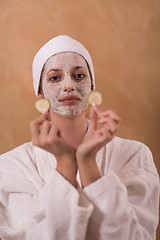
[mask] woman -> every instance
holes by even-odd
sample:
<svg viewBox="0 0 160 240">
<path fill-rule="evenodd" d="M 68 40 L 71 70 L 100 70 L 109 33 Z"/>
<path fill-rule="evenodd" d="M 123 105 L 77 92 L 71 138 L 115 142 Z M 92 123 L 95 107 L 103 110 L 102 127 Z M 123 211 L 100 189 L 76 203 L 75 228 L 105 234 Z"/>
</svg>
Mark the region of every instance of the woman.
<svg viewBox="0 0 160 240">
<path fill-rule="evenodd" d="M 33 239 L 58 240 L 67 239 L 71 240 L 142 239 L 155 239 L 156 228 L 158 223 L 159 178 L 150 151 L 143 143 L 114 137 L 120 122 L 120 117 L 111 110 L 103 112 L 94 103 L 90 110 L 90 122 L 86 118 L 85 111 L 88 105 L 87 99 L 90 92 L 95 89 L 95 80 L 92 61 L 88 52 L 79 42 L 67 36 L 58 36 L 47 43 L 38 51 L 33 62 L 33 76 L 35 93 L 40 98 L 46 98 L 50 101 L 51 107 L 50 111 L 43 114 L 38 118 L 30 123 L 32 141 L 2 155 L 0 159 L 1 205 L 2 216 L 0 220 L 0 232 L 3 239 Z"/>
</svg>

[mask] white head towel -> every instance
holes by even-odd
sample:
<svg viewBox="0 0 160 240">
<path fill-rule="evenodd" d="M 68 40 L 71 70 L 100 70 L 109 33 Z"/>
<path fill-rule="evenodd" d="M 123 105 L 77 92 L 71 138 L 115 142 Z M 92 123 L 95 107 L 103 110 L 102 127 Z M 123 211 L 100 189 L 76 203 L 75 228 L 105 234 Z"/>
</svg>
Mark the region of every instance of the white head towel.
<svg viewBox="0 0 160 240">
<path fill-rule="evenodd" d="M 52 39 L 45 44 L 37 53 L 34 58 L 32 67 L 33 81 L 34 89 L 37 96 L 38 96 L 39 85 L 41 76 L 41 72 L 46 61 L 52 56 L 58 53 L 65 52 L 74 52 L 80 54 L 87 62 L 90 69 L 91 76 L 94 90 L 95 88 L 95 78 L 92 60 L 90 55 L 86 48 L 79 42 L 72 38 L 68 36 L 64 35 L 60 35 Z"/>
</svg>

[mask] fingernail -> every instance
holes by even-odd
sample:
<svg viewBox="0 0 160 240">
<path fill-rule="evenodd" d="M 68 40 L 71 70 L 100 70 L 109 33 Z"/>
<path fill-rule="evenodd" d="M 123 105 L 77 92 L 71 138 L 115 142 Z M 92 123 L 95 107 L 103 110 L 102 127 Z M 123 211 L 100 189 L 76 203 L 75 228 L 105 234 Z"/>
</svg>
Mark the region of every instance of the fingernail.
<svg viewBox="0 0 160 240">
<path fill-rule="evenodd" d="M 105 120 L 101 119 L 97 121 L 100 123 L 104 121 Z"/>
<path fill-rule="evenodd" d="M 41 114 L 45 115 L 48 111 L 45 111 Z"/>
<path fill-rule="evenodd" d="M 97 106 L 96 103 L 92 102 L 92 106 L 95 107 Z"/>
<path fill-rule="evenodd" d="M 99 123 L 103 123 L 108 122 L 106 120 L 102 119 L 101 119 L 97 122 Z"/>
</svg>

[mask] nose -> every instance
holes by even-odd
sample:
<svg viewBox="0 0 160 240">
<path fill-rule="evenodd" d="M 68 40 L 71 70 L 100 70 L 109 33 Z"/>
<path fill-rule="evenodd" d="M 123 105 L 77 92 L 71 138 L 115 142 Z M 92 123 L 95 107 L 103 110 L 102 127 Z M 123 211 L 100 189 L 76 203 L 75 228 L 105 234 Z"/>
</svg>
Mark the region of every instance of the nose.
<svg viewBox="0 0 160 240">
<path fill-rule="evenodd" d="M 73 80 L 71 80 L 70 76 L 67 76 L 64 80 L 64 84 L 63 91 L 66 92 L 71 92 L 75 90 L 75 88 Z"/>
</svg>

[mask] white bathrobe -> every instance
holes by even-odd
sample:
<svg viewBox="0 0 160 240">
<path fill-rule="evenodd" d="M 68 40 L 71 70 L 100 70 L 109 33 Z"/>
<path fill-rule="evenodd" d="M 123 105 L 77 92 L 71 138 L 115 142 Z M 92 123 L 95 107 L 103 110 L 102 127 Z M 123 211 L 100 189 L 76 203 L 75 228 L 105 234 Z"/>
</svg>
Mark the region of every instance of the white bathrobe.
<svg viewBox="0 0 160 240">
<path fill-rule="evenodd" d="M 156 230 L 158 223 L 159 180 L 157 171 L 153 162 L 152 155 L 149 149 L 142 143 L 135 141 L 127 140 L 115 137 L 112 141 L 100 150 L 97 154 L 96 160 L 102 176 L 101 178 L 86 187 L 82 189 L 78 172 L 77 177 L 78 186 L 76 190 L 60 173 L 56 171 L 56 160 L 53 155 L 37 147 L 33 146 L 31 142 L 22 145 L 13 150 L 1 155 L 0 160 L 0 237 L 4 240 L 152 240 L 156 238 Z"/>
</svg>

